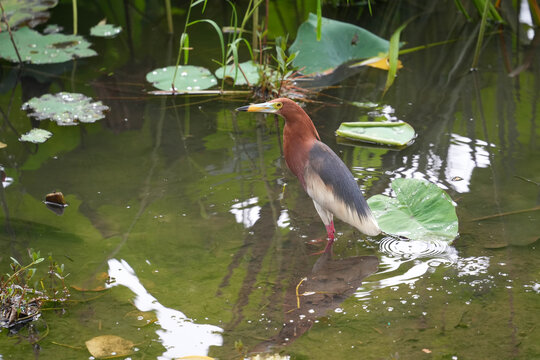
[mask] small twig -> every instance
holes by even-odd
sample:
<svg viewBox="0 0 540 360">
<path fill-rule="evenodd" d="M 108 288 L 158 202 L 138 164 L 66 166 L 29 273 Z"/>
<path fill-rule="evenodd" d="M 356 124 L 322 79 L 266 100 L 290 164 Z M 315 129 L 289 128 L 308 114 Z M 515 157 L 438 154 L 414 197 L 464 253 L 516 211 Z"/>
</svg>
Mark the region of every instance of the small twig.
<svg viewBox="0 0 540 360">
<path fill-rule="evenodd" d="M 83 350 L 86 348 L 84 347 L 74 346 L 66 344 L 59 343 L 54 341 L 51 341 L 52 344 L 68 348 L 78 350 Z"/>
<path fill-rule="evenodd" d="M 15 50 L 17 57 L 21 66 L 23 65 L 23 61 L 22 60 L 19 52 L 14 40 L 12 33 L 11 28 L 6 17 L 4 8 L 1 2 L 0 3 L 0 7 L 2 12 L 2 16 L 5 23 L 7 27 L 8 32 L 10 36 L 11 41 Z"/>
<path fill-rule="evenodd" d="M 303 282 L 308 279 L 305 277 L 301 279 L 301 280 L 296 287 L 296 292 L 297 304 L 297 308 L 300 308 L 300 299 L 298 291 L 299 288 L 302 283 Z"/>
<path fill-rule="evenodd" d="M 534 181 L 518 175 L 513 176 L 515 177 L 526 182 L 532 183 L 533 184 L 537 186 L 540 186 L 540 183 Z"/>
<path fill-rule="evenodd" d="M 480 221 L 499 217 L 517 214 L 521 213 L 537 211 L 540 210 L 540 206 L 538 206 L 528 209 L 519 210 L 502 213 L 485 216 L 471 219 L 470 221 Z"/>
</svg>

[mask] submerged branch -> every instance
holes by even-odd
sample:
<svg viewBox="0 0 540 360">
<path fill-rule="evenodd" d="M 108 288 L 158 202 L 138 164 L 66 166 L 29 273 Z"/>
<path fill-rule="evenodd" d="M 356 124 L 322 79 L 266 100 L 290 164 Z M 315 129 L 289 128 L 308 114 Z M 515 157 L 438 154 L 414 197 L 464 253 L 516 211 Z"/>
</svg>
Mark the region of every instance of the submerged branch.
<svg viewBox="0 0 540 360">
<path fill-rule="evenodd" d="M 470 221 L 480 221 L 499 217 L 517 214 L 528 212 L 531 212 L 540 210 L 540 206 L 537 206 L 532 208 L 526 209 L 518 210 L 502 213 L 485 216 L 471 219 Z"/>
</svg>

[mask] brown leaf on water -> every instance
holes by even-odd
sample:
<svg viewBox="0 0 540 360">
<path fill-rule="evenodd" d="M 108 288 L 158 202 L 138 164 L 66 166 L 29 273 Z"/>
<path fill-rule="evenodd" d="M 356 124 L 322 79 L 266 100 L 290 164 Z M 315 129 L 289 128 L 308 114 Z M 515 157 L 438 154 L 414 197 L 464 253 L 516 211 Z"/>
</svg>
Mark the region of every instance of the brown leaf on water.
<svg viewBox="0 0 540 360">
<path fill-rule="evenodd" d="M 175 360 L 214 360 L 216 359 L 206 356 L 194 355 L 190 355 L 188 356 L 181 357 L 179 358 L 175 358 Z"/>
<path fill-rule="evenodd" d="M 0 142 L 0 149 L 7 147 L 8 146 L 4 143 Z"/>
<path fill-rule="evenodd" d="M 99 292 L 107 290 L 107 289 L 104 285 L 108 278 L 108 272 L 100 272 L 88 279 L 83 281 L 83 283 L 78 285 L 71 285 L 72 288 L 78 291 L 85 292 Z"/>
<path fill-rule="evenodd" d="M 97 358 L 101 358 L 115 356 L 126 356 L 132 353 L 132 348 L 134 345 L 134 343 L 121 337 L 113 335 L 101 335 L 93 338 L 85 342 L 87 348 L 91 355 Z"/>
<path fill-rule="evenodd" d="M 66 206 L 66 202 L 64 196 L 62 192 L 53 192 L 55 193 L 50 193 L 46 195 L 46 202 L 52 203 L 55 204 L 62 206 Z"/>
<path fill-rule="evenodd" d="M 433 352 L 432 351 L 426 348 L 425 348 L 421 350 L 423 351 L 422 352 L 429 354 Z"/>
</svg>

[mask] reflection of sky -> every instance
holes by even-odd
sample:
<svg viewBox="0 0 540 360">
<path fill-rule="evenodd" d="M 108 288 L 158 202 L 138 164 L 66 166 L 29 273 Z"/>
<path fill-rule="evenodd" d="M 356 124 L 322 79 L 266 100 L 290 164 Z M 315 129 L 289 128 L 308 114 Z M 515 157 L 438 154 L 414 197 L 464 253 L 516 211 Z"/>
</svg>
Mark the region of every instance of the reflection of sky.
<svg viewBox="0 0 540 360">
<path fill-rule="evenodd" d="M 535 32 L 533 28 L 533 25 L 531 12 L 529 7 L 528 0 L 522 0 L 521 2 L 521 6 L 519 14 L 519 21 L 520 23 L 528 25 L 530 27 L 527 31 L 527 38 L 531 41 L 534 37 Z"/>
<path fill-rule="evenodd" d="M 135 306 L 141 311 L 154 311 L 158 321 L 155 323 L 162 327 L 156 332 L 166 350 L 158 359 L 165 360 L 189 356 L 207 356 L 209 351 L 209 346 L 221 346 L 223 341 L 221 333 L 223 329 L 213 325 L 201 324 L 197 324 L 180 311 L 163 306 L 151 295 L 147 291 L 140 282 L 134 271 L 125 260 L 110 259 L 108 262 L 109 266 L 109 276 L 116 281 L 107 286 L 110 287 L 121 285 L 125 286 L 135 293 L 136 297 L 134 301 Z"/>
<path fill-rule="evenodd" d="M 455 190 L 461 193 L 468 192 L 473 170 L 476 168 L 485 168 L 490 165 L 489 154 L 485 148 L 490 145 L 482 140 L 477 140 L 473 143 L 471 139 L 456 134 L 452 134 L 452 141 L 448 148 L 447 165 L 445 172 L 446 179 L 452 186 Z M 451 180 L 458 175 L 463 180 L 457 181 Z"/>
<path fill-rule="evenodd" d="M 236 221 L 241 224 L 243 224 L 246 229 L 254 225 L 258 218 L 259 220 L 261 207 L 257 205 L 258 201 L 258 197 L 254 197 L 245 201 L 236 203 L 231 206 L 230 212 L 235 215 Z"/>
<path fill-rule="evenodd" d="M 485 168 L 490 165 L 489 152 L 485 149 L 489 146 L 494 147 L 495 145 L 486 143 L 485 141 L 479 140 L 474 141 L 466 137 L 456 134 L 451 134 L 451 142 L 448 148 L 446 166 L 443 166 L 443 162 L 441 158 L 430 149 L 425 160 L 427 162 L 425 174 L 419 170 L 422 155 L 414 154 L 410 160 L 405 156 L 403 163 L 407 164 L 407 167 L 397 168 L 396 172 L 401 174 L 405 178 L 413 178 L 426 180 L 436 184 L 443 189 L 449 188 L 440 182 L 441 172 L 444 168 L 444 176 L 445 182 L 451 186 L 454 190 L 461 193 L 468 192 L 472 174 L 475 168 Z M 385 195 L 391 195 L 391 188 L 385 190 Z"/>
</svg>

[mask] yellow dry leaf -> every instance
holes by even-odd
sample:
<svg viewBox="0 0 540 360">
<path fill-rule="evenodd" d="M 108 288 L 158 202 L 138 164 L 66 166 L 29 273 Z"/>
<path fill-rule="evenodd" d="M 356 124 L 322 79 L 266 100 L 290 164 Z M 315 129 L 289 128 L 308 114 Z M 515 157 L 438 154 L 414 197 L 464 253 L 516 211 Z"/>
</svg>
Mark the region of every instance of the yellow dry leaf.
<svg viewBox="0 0 540 360">
<path fill-rule="evenodd" d="M 384 70 L 389 70 L 389 61 L 388 56 L 376 56 L 378 57 L 373 57 L 357 63 L 350 65 L 351 68 L 363 66 L 368 66 L 381 69 Z M 404 68 L 403 67 L 402 62 L 398 59 L 398 69 Z"/>
<path fill-rule="evenodd" d="M 179 357 L 181 358 L 177 358 L 174 360 L 214 360 L 216 359 L 207 356 L 193 355 L 188 355 L 190 356 Z"/>
<path fill-rule="evenodd" d="M 0 149 L 7 147 L 8 146 L 4 143 L 0 142 Z"/>
<path fill-rule="evenodd" d="M 101 335 L 93 338 L 85 342 L 87 348 L 91 355 L 97 358 L 101 358 L 113 356 L 125 356 L 131 354 L 134 343 L 121 337 L 113 335 Z"/>
</svg>

